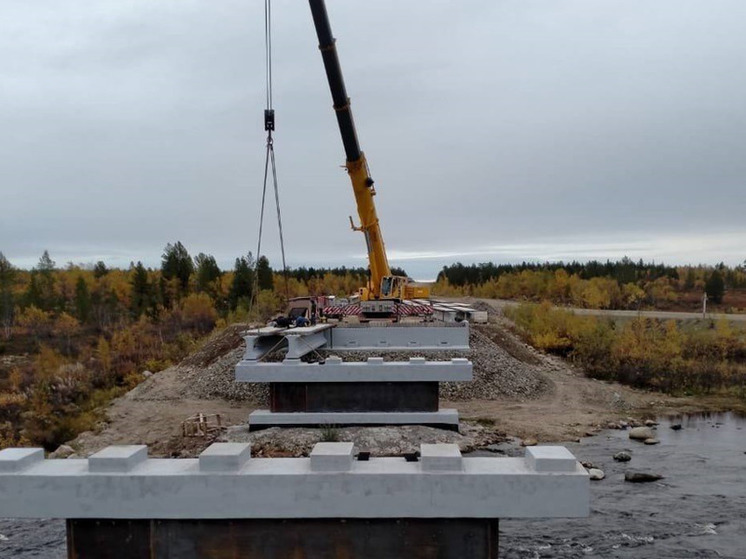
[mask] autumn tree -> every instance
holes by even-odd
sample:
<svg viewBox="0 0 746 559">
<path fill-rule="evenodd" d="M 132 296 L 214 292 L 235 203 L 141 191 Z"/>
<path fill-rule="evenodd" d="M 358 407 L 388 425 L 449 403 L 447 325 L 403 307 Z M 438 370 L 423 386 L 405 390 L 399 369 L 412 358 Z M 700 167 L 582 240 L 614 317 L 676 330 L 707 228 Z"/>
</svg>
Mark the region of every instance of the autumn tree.
<svg viewBox="0 0 746 559">
<path fill-rule="evenodd" d="M 260 256 L 257 261 L 256 270 L 258 286 L 259 290 L 272 290 L 274 286 L 273 273 L 268 259 L 264 256 Z"/>
<path fill-rule="evenodd" d="M 214 327 L 218 317 L 211 298 L 205 293 L 194 293 L 186 297 L 182 302 L 181 308 L 182 312 L 182 319 L 185 326 L 201 334 L 209 333 Z"/>
<path fill-rule="evenodd" d="M 80 324 L 78 320 L 70 314 L 64 312 L 59 315 L 55 321 L 53 330 L 56 335 L 64 338 L 66 342 L 66 346 L 68 357 L 71 353 L 71 338 L 80 332 Z"/>
<path fill-rule="evenodd" d="M 21 311 L 17 318 L 17 323 L 19 327 L 26 330 L 28 334 L 32 335 L 38 344 L 42 337 L 48 336 L 51 330 L 52 322 L 50 313 L 34 306 L 30 306 Z"/>
</svg>

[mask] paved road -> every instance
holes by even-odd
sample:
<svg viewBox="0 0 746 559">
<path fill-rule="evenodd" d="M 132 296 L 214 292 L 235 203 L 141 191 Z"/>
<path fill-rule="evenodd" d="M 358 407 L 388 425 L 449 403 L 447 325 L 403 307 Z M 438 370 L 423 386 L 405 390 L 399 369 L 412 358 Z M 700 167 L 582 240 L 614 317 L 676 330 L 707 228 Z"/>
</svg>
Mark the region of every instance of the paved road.
<svg viewBox="0 0 746 559">
<path fill-rule="evenodd" d="M 702 313 L 661 311 L 608 310 L 588 309 L 565 307 L 561 307 L 576 314 L 583 315 L 620 317 L 633 318 L 639 316 L 666 320 L 669 319 L 677 320 L 702 319 Z M 735 314 L 707 313 L 706 319 L 713 320 L 725 319 L 734 322 L 746 322 L 746 314 Z M 495 299 L 477 299 L 497 308 L 501 309 L 507 306 L 516 306 L 522 303 L 516 301 Z"/>
</svg>

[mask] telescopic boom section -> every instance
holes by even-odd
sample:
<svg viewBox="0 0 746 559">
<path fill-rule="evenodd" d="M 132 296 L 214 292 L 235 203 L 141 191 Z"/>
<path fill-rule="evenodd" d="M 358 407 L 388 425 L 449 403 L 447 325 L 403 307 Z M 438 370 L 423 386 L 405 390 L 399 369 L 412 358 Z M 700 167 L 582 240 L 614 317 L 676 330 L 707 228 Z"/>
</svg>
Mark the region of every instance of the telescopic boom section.
<svg viewBox="0 0 746 559">
<path fill-rule="evenodd" d="M 324 0 L 309 0 L 311 10 L 322 56 L 331 92 L 338 123 L 346 155 L 346 167 L 352 183 L 361 225 L 359 229 L 365 234 L 371 274 L 369 288 L 370 298 L 379 298 L 381 294 L 381 279 L 391 275 L 374 201 L 375 191 L 364 154 L 360 148 L 347 94 Z"/>
</svg>

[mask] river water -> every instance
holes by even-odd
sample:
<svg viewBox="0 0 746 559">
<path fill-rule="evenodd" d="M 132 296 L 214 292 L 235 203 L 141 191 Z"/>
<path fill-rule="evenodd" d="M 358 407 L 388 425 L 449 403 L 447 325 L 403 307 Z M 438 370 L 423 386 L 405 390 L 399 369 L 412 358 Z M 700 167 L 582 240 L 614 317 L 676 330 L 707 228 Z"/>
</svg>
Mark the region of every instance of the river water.
<svg viewBox="0 0 746 559">
<path fill-rule="evenodd" d="M 501 557 L 508 559 L 522 558 L 667 558 L 676 559 L 722 557 L 746 559 L 746 420 L 730 414 L 710 414 L 674 419 L 673 423 L 682 423 L 682 430 L 676 431 L 670 428 L 672 420 L 662 419 L 656 431 L 660 445 L 648 446 L 629 439 L 627 431 L 608 431 L 567 446 L 579 460 L 591 462 L 605 472 L 606 479 L 591 482 L 591 517 L 577 520 L 501 521 Z M 623 481 L 626 470 L 657 473 L 666 477 L 654 483 L 631 483 Z M 633 459 L 628 463 L 615 462 L 612 456 L 622 450 L 630 451 Z"/>
<path fill-rule="evenodd" d="M 662 558 L 680 559 L 720 557 L 746 559 L 746 420 L 730 414 L 709 414 L 673 419 L 684 427 L 677 431 L 670 429 L 671 420 L 663 419 L 658 429 L 659 445 L 649 446 L 629 440 L 627 431 L 606 431 L 567 446 L 579 460 L 591 462 L 605 472 L 606 479 L 591 483 L 591 517 L 573 520 L 505 520 L 500 523 L 500 556 L 506 559 L 549 558 Z M 59 559 L 66 557 L 64 522 L 52 520 L 0 520 L 0 558 L 28 558 Z M 623 478 L 626 470 L 652 472 L 666 476 L 658 482 L 637 484 L 625 482 Z M 615 462 L 611 456 L 622 450 L 631 451 L 632 461 L 625 463 Z M 497 452 L 512 455 L 523 453 L 521 449 L 506 445 L 496 447 Z"/>
</svg>

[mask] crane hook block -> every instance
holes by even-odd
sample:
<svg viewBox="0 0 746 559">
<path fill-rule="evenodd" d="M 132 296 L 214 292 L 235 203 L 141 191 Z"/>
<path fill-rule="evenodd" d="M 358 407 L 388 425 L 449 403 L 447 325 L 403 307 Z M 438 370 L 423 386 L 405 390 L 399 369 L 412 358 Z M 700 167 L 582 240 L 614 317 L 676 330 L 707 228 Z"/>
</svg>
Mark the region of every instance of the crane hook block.
<svg viewBox="0 0 746 559">
<path fill-rule="evenodd" d="M 275 131 L 275 115 L 273 109 L 265 109 L 264 114 L 264 119 L 265 131 Z"/>
</svg>

